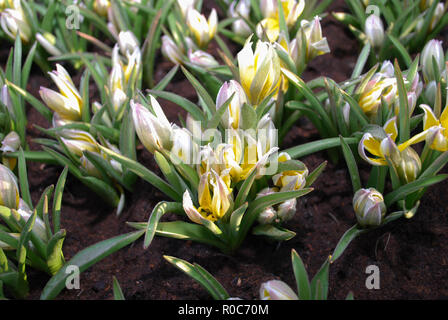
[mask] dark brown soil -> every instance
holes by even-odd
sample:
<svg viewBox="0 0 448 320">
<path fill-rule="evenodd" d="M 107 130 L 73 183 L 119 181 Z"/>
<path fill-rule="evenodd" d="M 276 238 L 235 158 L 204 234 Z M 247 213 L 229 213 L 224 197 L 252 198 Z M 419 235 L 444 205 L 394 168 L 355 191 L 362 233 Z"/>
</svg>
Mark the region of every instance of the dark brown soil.
<svg viewBox="0 0 448 320">
<path fill-rule="evenodd" d="M 57 299 L 112 299 L 112 275 L 117 277 L 127 299 L 211 299 L 206 291 L 163 259 L 163 255 L 170 255 L 198 263 L 214 275 L 224 286 L 232 296 L 247 299 L 257 299 L 260 283 L 272 279 L 282 279 L 294 288 L 295 283 L 290 260 L 291 249 L 296 249 L 301 256 L 310 274 L 314 274 L 333 249 L 344 232 L 355 223 L 351 202 L 352 190 L 347 171 L 342 163 L 338 165 L 330 164 L 314 186 L 315 190 L 301 200 L 295 218 L 286 225 L 298 235 L 287 243 L 271 243 L 260 237 L 248 236 L 243 246 L 234 256 L 228 256 L 211 247 L 187 241 L 156 237 L 148 250 L 143 250 L 141 240 L 98 263 L 81 275 L 81 290 L 64 290 Z M 344 299 L 350 290 L 357 299 L 448 299 L 447 263 L 448 241 L 448 198 L 444 196 L 448 182 L 444 182 L 429 189 L 416 216 L 411 220 L 401 219 L 387 226 L 364 235 L 354 241 L 339 260 L 331 266 L 329 299 Z M 68 230 L 64 250 L 67 261 L 80 250 L 99 241 L 131 231 L 126 221 L 146 221 L 156 203 L 164 196 L 142 180 L 137 181 L 134 194 L 128 194 L 126 208 L 120 217 L 116 217 L 113 210 L 100 202 L 95 195 L 69 175 L 63 204 L 62 227 Z M 321 75 L 327 75 L 338 81 L 348 78 L 356 61 L 358 45 L 349 32 L 328 16 L 322 23 L 332 51 L 329 55 L 318 57 L 309 67 L 304 76 L 306 81 Z M 37 201 L 46 186 L 56 182 L 62 168 L 29 162 L 29 175 L 33 200 Z M 291 131 L 285 140 L 285 148 L 318 139 L 318 134 L 307 122 L 301 121 Z M 43 287 L 49 279 L 48 275 L 28 270 L 31 289 L 30 299 L 38 299 Z M 380 268 L 381 290 L 366 290 L 366 266 L 374 264 Z M 193 100 L 197 97 L 188 82 L 180 77 L 166 88 Z M 45 127 L 49 126 L 34 109 L 28 111 L 30 136 L 37 137 L 40 133 L 31 126 L 37 124 Z M 40 85 L 52 86 L 39 71 L 32 76 L 29 89 L 36 95 Z M 140 148 L 138 156 L 141 163 L 157 172 L 153 158 L 147 151 Z M 312 170 L 326 159 L 326 154 L 320 153 L 302 159 Z M 175 121 L 181 111 L 174 104 L 162 103 L 171 120 Z M 156 76 L 159 80 L 172 65 L 160 57 Z M 330 10 L 339 11 L 344 10 L 344 1 L 335 1 Z"/>
</svg>

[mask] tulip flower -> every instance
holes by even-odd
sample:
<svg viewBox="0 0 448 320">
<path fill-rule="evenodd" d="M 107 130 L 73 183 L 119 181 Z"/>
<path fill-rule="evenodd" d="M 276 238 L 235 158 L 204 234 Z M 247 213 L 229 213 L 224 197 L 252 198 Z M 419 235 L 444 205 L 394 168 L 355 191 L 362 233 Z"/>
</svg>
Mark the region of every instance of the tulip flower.
<svg viewBox="0 0 448 320">
<path fill-rule="evenodd" d="M 397 146 L 395 142 L 398 135 L 398 130 L 396 124 L 396 118 L 394 117 L 385 124 L 383 128 L 386 134 L 386 137 L 375 137 L 370 133 L 368 132 L 364 134 L 359 144 L 358 150 L 361 157 L 362 158 L 369 163 L 376 166 L 383 166 L 388 164 L 386 158 L 386 157 L 390 158 L 395 167 L 399 166 L 401 160 L 401 152 L 412 145 L 425 140 L 428 134 L 428 131 L 424 131 L 418 134 Z M 372 156 L 367 155 L 366 151 L 368 151 Z"/>
<path fill-rule="evenodd" d="M 305 187 L 306 183 L 306 179 L 309 173 L 306 167 L 302 170 L 291 170 L 282 172 L 278 174 L 274 175 L 272 179 L 274 184 L 275 185 L 280 188 L 280 191 L 290 191 L 299 190 Z M 279 162 L 283 162 L 291 159 L 291 157 L 286 153 L 283 152 L 279 154 L 278 159 Z"/>
<path fill-rule="evenodd" d="M 423 129 L 429 132 L 427 136 L 426 141 L 431 149 L 443 152 L 448 151 L 448 108 L 445 107 L 439 119 L 435 115 L 432 109 L 427 105 L 423 104 L 419 106 L 424 110 Z"/>
<path fill-rule="evenodd" d="M 20 5 L 20 1 L 19 3 L 11 8 L 5 9 L 0 15 L 0 24 L 3 30 L 11 39 L 15 40 L 16 36 L 20 35 L 21 40 L 26 43 L 30 42 L 32 35 L 32 30 Z"/>
<path fill-rule="evenodd" d="M 50 76 L 57 86 L 60 92 L 59 93 L 50 89 L 43 87 L 41 87 L 39 92 L 42 99 L 50 109 L 59 114 L 61 118 L 72 121 L 77 121 L 81 119 L 83 103 L 80 95 L 78 91 L 75 87 L 69 74 L 61 65 L 57 64 L 56 66 L 56 70 L 49 73 Z"/>
<path fill-rule="evenodd" d="M 297 295 L 285 282 L 278 280 L 271 280 L 262 284 L 259 291 L 261 300 L 297 300 L 299 299 Z"/>
<path fill-rule="evenodd" d="M 376 73 L 369 81 L 361 93 L 358 103 L 361 108 L 367 116 L 372 117 L 376 115 L 381 104 L 382 100 L 391 106 L 398 96 L 398 89 L 396 79 L 393 75 L 393 65 L 391 71 L 389 62 L 385 62 L 380 72 Z"/>
<path fill-rule="evenodd" d="M 280 60 L 274 48 L 270 43 L 259 41 L 256 46 L 255 53 L 252 49 L 252 43 L 249 38 L 241 51 L 237 55 L 239 70 L 240 82 L 247 96 L 248 100 L 253 106 L 258 106 L 265 98 L 279 90 L 281 81 Z"/>
<path fill-rule="evenodd" d="M 301 20 L 301 26 L 298 31 L 296 36 L 298 48 L 298 53 L 301 54 L 303 46 L 307 49 L 305 50 L 306 54 L 305 61 L 307 63 L 316 57 L 331 52 L 326 38 L 322 36 L 322 30 L 320 22 L 320 18 L 316 16 L 313 21 Z"/>
<path fill-rule="evenodd" d="M 156 150 L 171 150 L 172 144 L 171 138 L 172 132 L 172 127 L 165 115 L 160 105 L 153 96 L 150 96 L 150 101 L 154 114 L 142 105 L 131 100 L 130 104 L 131 108 L 132 116 L 136 132 L 140 140 L 147 149 L 153 154 Z"/>
<path fill-rule="evenodd" d="M 186 22 L 190 30 L 197 45 L 201 48 L 205 48 L 213 38 L 217 31 L 218 19 L 217 14 L 215 9 L 213 9 L 207 21 L 204 15 L 200 14 L 197 10 L 193 9 L 189 9 L 187 13 L 187 17 Z"/>
<path fill-rule="evenodd" d="M 202 220 L 206 219 L 214 222 L 224 217 L 225 214 L 231 205 L 231 191 L 221 177 L 213 170 L 206 172 L 201 177 L 198 192 L 199 208 L 195 208 L 193 204 L 188 189 L 183 196 L 183 207 L 188 217 L 195 223 L 202 224 Z"/>
<path fill-rule="evenodd" d="M 356 192 L 353 199 L 353 206 L 357 220 L 359 225 L 363 227 L 373 227 L 381 225 L 384 216 L 386 212 L 386 204 L 385 206 L 383 195 L 374 188 L 367 189 L 361 189 Z"/>
<path fill-rule="evenodd" d="M 64 144 L 70 152 L 74 153 L 77 157 L 82 157 L 84 151 L 89 151 L 99 153 L 100 151 L 98 144 L 94 138 L 90 133 L 84 131 L 78 130 L 63 130 L 61 133 L 61 139 Z"/>
</svg>

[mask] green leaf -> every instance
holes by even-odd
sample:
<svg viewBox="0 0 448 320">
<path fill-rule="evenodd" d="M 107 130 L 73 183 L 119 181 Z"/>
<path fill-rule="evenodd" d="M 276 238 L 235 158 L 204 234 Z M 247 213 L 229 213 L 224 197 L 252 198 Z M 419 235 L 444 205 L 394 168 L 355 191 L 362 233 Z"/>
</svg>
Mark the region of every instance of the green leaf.
<svg viewBox="0 0 448 320">
<path fill-rule="evenodd" d="M 407 93 L 404 82 L 404 79 L 397 61 L 396 59 L 394 64 L 395 72 L 395 76 L 397 80 L 397 83 L 399 98 L 399 144 L 409 140 L 410 136 L 410 119 L 408 102 Z"/>
<path fill-rule="evenodd" d="M 125 298 L 119 283 L 116 277 L 114 275 L 113 277 L 113 288 L 114 300 L 125 300 Z"/>
<path fill-rule="evenodd" d="M 47 283 L 42 292 L 40 299 L 45 300 L 54 299 L 66 285 L 66 280 L 71 273 L 66 273 L 68 266 L 78 266 L 80 273 L 86 270 L 91 266 L 126 246 L 134 242 L 142 236 L 144 232 L 142 231 L 137 231 L 125 234 L 99 242 L 80 251 L 57 272 Z"/>
<path fill-rule="evenodd" d="M 205 109 L 204 111 L 207 115 L 207 116 L 209 120 L 216 111 L 216 106 L 213 99 L 212 98 L 207 91 L 200 83 L 188 70 L 183 67 L 181 67 L 182 70 L 185 75 L 197 92 L 200 98 L 201 97 L 204 102 Z"/>
<path fill-rule="evenodd" d="M 291 254 L 292 264 L 297 286 L 298 296 L 300 300 L 311 300 L 311 293 L 310 284 L 307 271 L 301 258 L 296 250 L 292 249 Z"/>
<path fill-rule="evenodd" d="M 133 160 L 116 153 L 109 149 L 102 146 L 100 147 L 106 154 L 126 167 L 158 189 L 174 200 L 177 201 L 182 201 L 181 197 L 172 186 L 167 183 L 159 177 L 154 173 L 139 163 Z"/>
<path fill-rule="evenodd" d="M 23 199 L 28 205 L 31 209 L 33 206 L 31 198 L 31 194 L 30 194 L 28 181 L 26 163 L 25 156 L 24 156 L 22 148 L 20 148 L 19 153 L 18 164 L 19 176 L 19 180 L 21 192 L 21 195 Z"/>
<path fill-rule="evenodd" d="M 268 224 L 266 225 L 257 225 L 257 226 L 253 228 L 252 233 L 259 236 L 264 236 L 276 241 L 287 241 L 295 237 L 296 233 L 281 227 Z"/>
<path fill-rule="evenodd" d="M 149 93 L 154 95 L 163 99 L 165 99 L 174 103 L 181 107 L 189 113 L 190 113 L 193 118 L 194 119 L 198 121 L 205 121 L 204 115 L 203 114 L 201 110 L 197 105 L 185 98 L 170 92 L 159 91 L 153 90 L 148 90 Z"/>
<path fill-rule="evenodd" d="M 58 179 L 53 197 L 52 215 L 53 221 L 53 226 L 54 232 L 55 234 L 59 232 L 60 230 L 60 216 L 63 194 L 63 193 L 68 172 L 68 168 L 66 165 L 65 167 Z"/>
<path fill-rule="evenodd" d="M 309 187 L 310 186 L 317 180 L 320 175 L 325 169 L 328 162 L 329 161 L 325 161 L 319 165 L 314 171 L 310 173 L 306 179 L 306 183 L 305 187 Z"/>
<path fill-rule="evenodd" d="M 177 202 L 170 202 L 162 201 L 157 204 L 154 208 L 149 218 L 146 228 L 145 236 L 144 241 L 144 249 L 148 248 L 152 241 L 156 232 L 158 224 L 160 220 L 164 214 L 169 212 L 180 213 L 184 213 L 182 204 Z"/>
<path fill-rule="evenodd" d="M 311 290 L 312 298 L 318 300 L 326 300 L 328 295 L 328 280 L 329 268 L 330 264 L 329 259 L 326 259 L 325 261 L 317 273 L 313 278 L 311 282 Z"/>
<path fill-rule="evenodd" d="M 65 239 L 66 235 L 66 230 L 60 230 L 49 240 L 47 248 L 47 264 L 51 274 L 53 275 L 57 273 L 62 266 L 63 266 L 65 262 L 62 250 L 63 243 Z"/>
<path fill-rule="evenodd" d="M 165 259 L 174 266 L 198 282 L 205 289 L 210 293 L 215 300 L 227 300 L 230 296 L 222 286 L 213 276 L 200 266 L 196 264 L 195 265 L 191 264 L 184 260 L 170 256 L 164 256 Z"/>
<path fill-rule="evenodd" d="M 342 254 L 351 242 L 353 240 L 359 235 L 365 231 L 358 228 L 358 225 L 355 225 L 346 231 L 339 241 L 334 250 L 332 255 L 330 257 L 330 263 L 332 263 L 336 261 Z"/>
<path fill-rule="evenodd" d="M 343 137 L 339 135 L 341 142 L 341 144 L 343 152 L 347 165 L 350 175 L 354 193 L 356 193 L 358 190 L 362 188 L 361 181 L 358 169 L 355 158 L 350 148 Z"/>
<path fill-rule="evenodd" d="M 448 178 L 448 174 L 441 174 L 434 176 L 430 177 L 419 180 L 417 180 L 402 186 L 386 195 L 384 199 L 385 199 L 385 203 L 388 208 L 394 203 L 400 200 L 404 199 L 409 195 L 416 191 L 440 182 Z"/>
<path fill-rule="evenodd" d="M 334 138 L 329 138 L 311 142 L 300 145 L 285 150 L 283 151 L 287 153 L 294 159 L 301 158 L 314 153 L 328 149 L 341 146 L 341 142 L 339 136 Z M 358 144 L 359 140 L 358 138 L 344 138 L 345 142 L 348 144 Z"/>
<path fill-rule="evenodd" d="M 411 67 L 410 66 L 412 63 L 412 59 L 411 57 L 405 48 L 398 39 L 391 34 L 390 33 L 386 33 L 389 39 L 398 51 L 400 55 L 403 59 L 407 67 Z"/>
</svg>

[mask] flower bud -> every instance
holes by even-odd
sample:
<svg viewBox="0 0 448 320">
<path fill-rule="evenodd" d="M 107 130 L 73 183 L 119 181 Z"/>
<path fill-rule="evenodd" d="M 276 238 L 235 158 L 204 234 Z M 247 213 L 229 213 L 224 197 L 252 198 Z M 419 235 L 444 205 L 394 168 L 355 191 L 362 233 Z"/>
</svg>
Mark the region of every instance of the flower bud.
<svg viewBox="0 0 448 320">
<path fill-rule="evenodd" d="M 384 27 L 380 17 L 374 14 L 372 14 L 366 19 L 365 24 L 365 33 L 368 40 L 372 47 L 376 49 L 380 49 L 383 45 L 384 39 Z"/>
<path fill-rule="evenodd" d="M 11 209 L 18 209 L 20 201 L 19 190 L 17 182 L 17 179 L 11 170 L 4 165 L 0 164 L 0 205 L 7 207 Z"/>
<path fill-rule="evenodd" d="M 244 20 L 239 17 L 243 17 L 249 20 L 250 8 L 250 0 L 240 0 L 238 3 L 234 1 L 230 4 L 229 9 L 229 17 L 233 18 L 240 18 L 238 19 L 232 23 L 232 29 L 234 33 L 246 39 L 252 32 L 251 28 L 247 24 Z"/>
<path fill-rule="evenodd" d="M 427 84 L 427 85 L 424 92 L 425 97 L 428 101 L 430 105 L 435 105 L 436 98 L 437 92 L 437 83 L 436 81 L 432 81 Z"/>
<path fill-rule="evenodd" d="M 154 97 L 150 96 L 151 104 L 154 114 L 142 105 L 131 100 L 130 104 L 132 112 L 132 116 L 136 132 L 143 145 L 152 153 L 156 150 L 171 150 L 172 144 L 171 138 L 172 132 L 172 127 L 165 115 L 160 105 Z"/>
<path fill-rule="evenodd" d="M 278 218 L 283 222 L 285 222 L 291 219 L 292 219 L 296 212 L 297 199 L 296 201 L 296 198 L 285 201 L 278 206 L 277 211 Z"/>
<path fill-rule="evenodd" d="M 197 50 L 193 52 L 192 50 L 189 50 L 189 54 L 188 54 L 190 62 L 195 65 L 205 68 L 210 68 L 219 66 L 219 64 L 215 59 L 213 56 L 206 52 L 201 50 Z"/>
<path fill-rule="evenodd" d="M 81 165 L 82 168 L 86 171 L 89 176 L 91 176 L 95 177 L 99 179 L 103 179 L 103 178 L 100 172 L 87 157 L 83 155 L 80 159 Z"/>
<path fill-rule="evenodd" d="M 59 93 L 50 89 L 43 87 L 41 87 L 39 92 L 42 99 L 50 109 L 59 114 L 63 118 L 69 120 L 76 121 L 81 118 L 83 102 L 79 93 L 75 87 L 69 74 L 61 65 L 57 64 L 57 70 L 49 73 L 50 76 L 57 86 L 60 92 Z"/>
<path fill-rule="evenodd" d="M 438 81 L 434 72 L 433 59 L 434 59 L 436 63 L 436 67 L 440 74 L 443 70 L 445 65 L 445 57 L 442 46 L 442 41 L 434 40 L 430 40 L 425 46 L 422 52 L 421 57 L 421 61 L 422 69 L 425 81 L 427 84 L 431 81 Z"/>
<path fill-rule="evenodd" d="M 357 220 L 360 226 L 365 227 L 373 227 L 381 225 L 384 216 L 386 212 L 386 207 L 384 202 L 383 195 L 374 188 L 367 189 L 361 189 L 356 192 L 353 199 L 353 205 Z"/>
<path fill-rule="evenodd" d="M 247 103 L 247 98 L 244 90 L 238 82 L 234 80 L 229 81 L 224 83 L 220 89 L 217 96 L 216 101 L 216 106 L 218 110 L 233 94 L 233 97 L 228 107 L 228 109 L 223 115 L 221 119 L 222 125 L 227 129 L 233 128 L 234 129 L 238 129 L 240 124 L 241 116 L 241 110 L 244 104 Z"/>
<path fill-rule="evenodd" d="M 0 93 L 0 99 L 2 103 L 6 106 L 11 116 L 14 117 L 14 111 L 10 94 L 9 93 L 8 84 L 7 86 L 6 84 L 2 86 Z"/>
<path fill-rule="evenodd" d="M 401 159 L 400 163 L 397 167 L 397 171 L 398 175 L 404 182 L 409 183 L 416 180 L 421 171 L 422 164 L 419 156 L 410 146 L 400 153 Z"/>
<path fill-rule="evenodd" d="M 194 7 L 196 0 L 177 0 L 177 3 L 180 8 L 182 13 L 184 17 L 186 17 L 189 10 L 194 8 Z"/>
<path fill-rule="evenodd" d="M 261 300 L 297 300 L 299 299 L 295 292 L 284 282 L 279 280 L 272 280 L 262 284 L 259 291 Z"/>
<path fill-rule="evenodd" d="M 192 34 L 197 45 L 201 48 L 205 48 L 215 35 L 217 30 L 218 20 L 217 13 L 215 9 L 213 9 L 207 21 L 205 16 L 201 14 L 195 9 L 189 9 L 187 13 L 187 18 L 186 22 Z"/>
<path fill-rule="evenodd" d="M 110 6 L 111 5 L 109 0 L 95 0 L 93 6 L 95 12 L 100 15 L 104 17 L 108 16 L 107 15 L 108 9 Z"/>
<path fill-rule="evenodd" d="M 258 218 L 258 222 L 263 225 L 272 223 L 273 222 L 274 222 L 277 216 L 277 212 L 275 211 L 273 207 L 268 207 L 262 211 L 259 215 Z"/>
<path fill-rule="evenodd" d="M 161 50 L 163 55 L 171 61 L 172 63 L 177 64 L 182 64 L 184 55 L 182 51 L 169 36 L 165 35 L 163 36 L 162 37 L 162 45 Z"/>
<path fill-rule="evenodd" d="M 0 149 L 2 152 L 14 152 L 18 150 L 20 146 L 20 137 L 15 131 L 11 131 L 10 133 L 6 135 L 6 136 L 1 143 L 2 145 Z"/>
<path fill-rule="evenodd" d="M 313 21 L 301 20 L 301 26 L 298 31 L 296 36 L 297 42 L 297 49 L 300 54 L 304 46 L 305 48 L 306 55 L 305 62 L 307 63 L 319 55 L 323 55 L 330 52 L 330 50 L 327 39 L 322 34 L 322 30 L 320 22 L 320 18 L 316 16 Z"/>
<path fill-rule="evenodd" d="M 118 36 L 118 43 L 122 54 L 128 57 L 133 54 L 135 50 L 139 50 L 140 49 L 138 40 L 132 31 L 121 31 Z"/>
<path fill-rule="evenodd" d="M 36 217 L 33 228 L 32 229 L 33 231 L 41 240 L 46 241 L 48 240 L 45 223 L 44 222 L 39 216 L 36 216 Z M 16 212 L 23 218 L 26 223 L 32 215 L 32 211 L 28 208 L 27 209 L 19 208 Z"/>
<path fill-rule="evenodd" d="M 98 153 L 100 152 L 98 144 L 94 138 L 90 133 L 80 130 L 63 130 L 61 134 L 61 139 L 70 152 L 74 153 L 77 157 L 82 157 L 84 151 L 89 151 Z"/>
<path fill-rule="evenodd" d="M 49 54 L 54 56 L 58 56 L 62 55 L 62 52 L 54 45 L 56 44 L 56 40 L 55 36 L 50 33 L 46 32 L 42 35 L 41 33 L 37 33 L 36 35 L 36 39 Z"/>
</svg>

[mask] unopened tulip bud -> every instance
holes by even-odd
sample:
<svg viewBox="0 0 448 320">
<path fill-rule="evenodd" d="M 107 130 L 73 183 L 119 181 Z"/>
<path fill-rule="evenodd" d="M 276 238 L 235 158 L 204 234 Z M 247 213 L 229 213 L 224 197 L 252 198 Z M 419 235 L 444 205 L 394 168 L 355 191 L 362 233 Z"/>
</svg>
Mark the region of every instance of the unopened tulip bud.
<svg viewBox="0 0 448 320">
<path fill-rule="evenodd" d="M 48 240 L 46 228 L 44 221 L 38 216 L 36 216 L 35 223 L 34 221 L 33 231 L 41 240 L 46 241 Z M 28 208 L 29 209 L 25 209 L 19 208 L 16 212 L 23 218 L 26 223 L 32 215 L 32 211 Z"/>
<path fill-rule="evenodd" d="M 162 38 L 162 45 L 161 50 L 163 55 L 175 64 L 182 64 L 184 55 L 181 48 L 178 47 L 172 39 L 168 36 L 164 35 Z"/>
<path fill-rule="evenodd" d="M 133 33 L 132 31 L 121 31 L 118 36 L 118 43 L 121 51 L 123 55 L 130 56 L 135 50 L 139 50 L 139 43 L 136 37 Z"/>
<path fill-rule="evenodd" d="M 260 288 L 260 300 L 298 300 L 298 296 L 285 282 L 278 280 L 272 280 L 262 284 Z"/>
<path fill-rule="evenodd" d="M 77 157 L 82 157 L 84 151 L 89 151 L 98 153 L 100 151 L 97 143 L 93 136 L 89 133 L 84 131 L 78 130 L 63 130 L 62 133 L 61 139 L 70 152 L 74 153 Z"/>
<path fill-rule="evenodd" d="M 421 171 L 422 164 L 419 156 L 410 146 L 401 152 L 401 160 L 399 166 L 397 166 L 397 171 L 398 175 L 404 182 L 409 183 L 416 180 Z"/>
<path fill-rule="evenodd" d="M 108 16 L 107 15 L 108 10 L 110 6 L 111 5 L 109 0 L 95 0 L 93 6 L 95 12 L 104 17 Z"/>
<path fill-rule="evenodd" d="M 365 33 L 368 40 L 372 47 L 376 49 L 380 49 L 383 45 L 384 39 L 384 27 L 380 17 L 374 14 L 372 14 L 366 19 L 365 26 Z"/>
<path fill-rule="evenodd" d="M 36 38 L 37 40 L 48 53 L 54 56 L 58 56 L 62 55 L 62 52 L 55 46 L 56 42 L 56 38 L 51 33 L 45 32 L 44 34 L 38 33 L 36 34 Z"/>
<path fill-rule="evenodd" d="M 285 201 L 278 206 L 277 211 L 278 218 L 283 222 L 285 222 L 293 218 L 296 212 L 296 208 L 297 200 L 295 199 L 292 199 Z"/>
<path fill-rule="evenodd" d="M 353 199 L 353 205 L 357 220 L 360 226 L 365 227 L 373 227 L 381 225 L 384 216 L 386 212 L 386 207 L 384 201 L 383 195 L 374 188 L 367 189 L 361 189 L 356 192 Z"/>
<path fill-rule="evenodd" d="M 427 84 L 427 85 L 424 92 L 425 98 L 428 100 L 429 104 L 433 106 L 435 104 L 437 92 L 437 83 L 436 81 L 432 81 Z"/>
<path fill-rule="evenodd" d="M 11 209 L 18 209 L 20 201 L 19 190 L 17 182 L 17 179 L 11 170 L 4 165 L 0 164 L 0 205 L 7 207 Z"/>
<path fill-rule="evenodd" d="M 20 136 L 14 131 L 12 131 L 3 139 L 1 148 L 0 149 L 3 152 L 14 152 L 18 150 L 20 146 Z"/>
<path fill-rule="evenodd" d="M 434 72 L 434 67 L 433 60 L 435 60 L 435 66 L 437 70 L 441 73 L 445 66 L 445 57 L 442 46 L 442 41 L 434 40 L 430 40 L 425 46 L 422 52 L 421 57 L 421 62 L 423 74 L 426 82 L 427 83 L 431 81 L 438 81 Z"/>
<path fill-rule="evenodd" d="M 144 146 L 152 153 L 156 150 L 171 150 L 172 146 L 171 135 L 172 137 L 172 127 L 165 115 L 160 105 L 154 97 L 150 96 L 151 104 L 154 111 L 154 114 L 142 105 L 131 100 L 130 104 L 135 128 L 137 135 Z"/>
<path fill-rule="evenodd" d="M 14 111 L 11 98 L 9 92 L 8 85 L 4 84 L 0 92 L 0 99 L 2 103 L 6 106 L 11 116 L 14 116 Z"/>
<path fill-rule="evenodd" d="M 273 207 L 268 207 L 262 211 L 259 215 L 258 218 L 258 222 L 263 225 L 272 223 L 273 222 L 274 222 L 277 216 L 277 212 L 275 211 Z"/>
<path fill-rule="evenodd" d="M 248 19 L 250 12 L 250 0 L 240 0 L 238 3 L 234 1 L 230 4 L 229 9 L 229 16 L 232 18 L 240 18 L 232 23 L 232 29 L 234 33 L 246 39 L 252 32 L 251 28 L 247 24 L 241 17 Z"/>
<path fill-rule="evenodd" d="M 218 110 L 233 94 L 233 97 L 228 107 L 228 110 L 222 115 L 221 122 L 226 129 L 230 129 L 231 128 L 235 129 L 239 128 L 240 123 L 241 119 L 241 110 L 244 104 L 247 103 L 247 98 L 244 90 L 238 82 L 234 80 L 229 81 L 224 83 L 220 89 L 218 93 L 216 101 L 216 106 Z"/>
<path fill-rule="evenodd" d="M 196 0 L 177 0 L 177 3 L 181 10 L 183 16 L 186 17 L 189 10 L 194 8 L 194 7 Z"/>
<path fill-rule="evenodd" d="M 206 52 L 201 50 L 191 51 L 190 49 L 189 54 L 189 59 L 192 64 L 205 68 L 211 68 L 219 66 L 219 64 L 215 59 L 213 56 Z"/>
<path fill-rule="evenodd" d="M 86 171 L 89 176 L 98 177 L 96 178 L 101 179 L 103 178 L 99 170 L 95 167 L 91 161 L 87 159 L 87 157 L 83 155 L 80 159 L 81 165 L 82 168 Z"/>
</svg>

